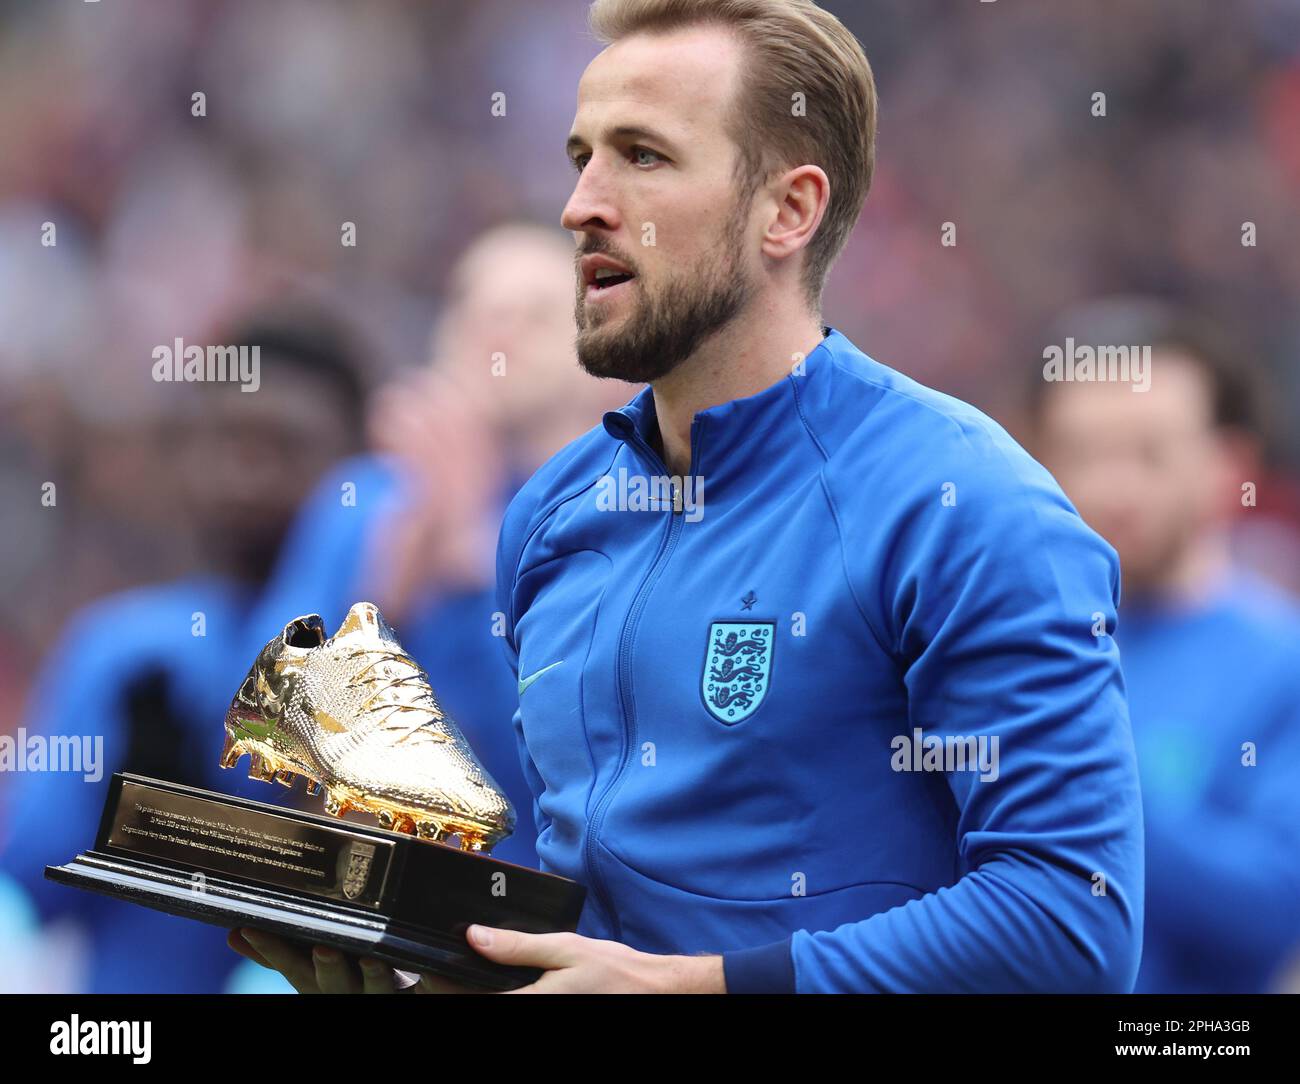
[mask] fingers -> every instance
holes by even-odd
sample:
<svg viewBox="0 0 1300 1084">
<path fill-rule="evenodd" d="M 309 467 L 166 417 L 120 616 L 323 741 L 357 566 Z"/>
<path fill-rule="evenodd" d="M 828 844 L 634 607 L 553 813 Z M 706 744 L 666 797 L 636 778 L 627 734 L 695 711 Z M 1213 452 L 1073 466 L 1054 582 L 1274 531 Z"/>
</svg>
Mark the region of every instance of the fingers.
<svg viewBox="0 0 1300 1084">
<path fill-rule="evenodd" d="M 261 958 L 260 963 L 270 969 L 279 971 L 298 993 L 319 993 L 315 967 L 310 953 L 297 949 L 279 938 L 260 930 L 242 927 L 239 932 L 244 941 L 250 945 Z"/>
<path fill-rule="evenodd" d="M 570 933 L 529 934 L 511 930 L 472 925 L 467 932 L 468 941 L 475 951 L 495 962 L 509 965 L 539 967 L 547 970 L 571 966 L 576 962 L 578 949 L 586 939 Z"/>
<path fill-rule="evenodd" d="M 321 993 L 330 994 L 351 994 L 363 992 L 363 984 L 360 969 L 354 960 L 335 948 L 318 945 L 313 947 L 311 955 L 314 966 L 316 983 Z"/>
<path fill-rule="evenodd" d="M 359 964 L 362 981 L 362 992 L 368 994 L 391 994 L 396 992 L 395 973 L 392 967 L 382 961 L 367 957 L 360 960 Z"/>
<path fill-rule="evenodd" d="M 252 946 L 242 935 L 238 929 L 232 929 L 228 931 L 227 940 L 228 947 L 239 954 L 263 967 L 270 968 L 269 964 Z"/>
<path fill-rule="evenodd" d="M 331 946 L 314 946 L 309 952 L 262 930 L 242 928 L 228 931 L 227 943 L 234 951 L 264 967 L 280 972 L 298 993 L 371 994 L 390 994 L 398 992 L 397 974 L 389 964 L 371 957 L 355 958 Z M 480 989 L 466 986 L 429 974 L 421 974 L 420 981 L 399 992 L 426 994 L 461 994 L 484 993 Z"/>
</svg>

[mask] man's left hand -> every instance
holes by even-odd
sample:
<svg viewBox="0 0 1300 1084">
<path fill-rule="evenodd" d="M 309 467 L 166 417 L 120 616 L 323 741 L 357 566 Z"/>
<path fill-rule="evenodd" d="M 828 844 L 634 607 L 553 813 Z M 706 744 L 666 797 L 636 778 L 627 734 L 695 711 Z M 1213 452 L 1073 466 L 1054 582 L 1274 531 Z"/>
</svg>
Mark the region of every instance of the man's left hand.
<svg viewBox="0 0 1300 1084">
<path fill-rule="evenodd" d="M 508 993 L 726 993 L 722 956 L 657 955 L 641 952 L 618 942 L 594 939 L 571 933 L 532 934 L 475 925 L 468 930 L 468 943 L 481 955 L 497 963 L 513 966 L 542 968 L 545 972 L 536 982 Z"/>
</svg>

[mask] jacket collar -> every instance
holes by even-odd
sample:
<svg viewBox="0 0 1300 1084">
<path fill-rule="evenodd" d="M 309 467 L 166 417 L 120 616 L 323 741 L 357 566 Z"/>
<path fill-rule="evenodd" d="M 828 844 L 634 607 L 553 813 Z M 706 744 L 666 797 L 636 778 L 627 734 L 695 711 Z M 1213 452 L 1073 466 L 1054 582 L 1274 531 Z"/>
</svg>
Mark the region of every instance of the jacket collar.
<svg viewBox="0 0 1300 1084">
<path fill-rule="evenodd" d="M 805 358 L 803 375 L 788 375 L 754 395 L 726 402 L 694 413 L 691 436 L 703 443 L 702 433 L 706 433 L 709 452 L 772 437 L 785 425 L 794 406 L 794 382 L 819 380 L 822 371 L 830 365 L 833 353 L 848 345 L 848 340 L 836 329 L 823 325 L 823 341 Z M 602 418 L 603 427 L 613 438 L 649 449 L 656 443 L 657 417 L 653 389 L 648 384 L 624 407 L 606 412 Z M 718 458 L 700 448 L 702 463 L 692 464 L 696 474 Z"/>
</svg>

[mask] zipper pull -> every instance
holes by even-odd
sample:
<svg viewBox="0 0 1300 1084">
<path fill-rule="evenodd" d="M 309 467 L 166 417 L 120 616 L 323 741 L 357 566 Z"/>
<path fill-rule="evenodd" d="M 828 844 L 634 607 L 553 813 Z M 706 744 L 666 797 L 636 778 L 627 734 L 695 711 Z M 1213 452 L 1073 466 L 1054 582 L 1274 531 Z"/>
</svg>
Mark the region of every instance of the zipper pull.
<svg viewBox="0 0 1300 1084">
<path fill-rule="evenodd" d="M 683 494 L 683 486 L 680 479 L 674 478 L 670 480 L 673 488 L 673 510 L 674 514 L 678 514 L 682 513 L 684 509 Z"/>
</svg>

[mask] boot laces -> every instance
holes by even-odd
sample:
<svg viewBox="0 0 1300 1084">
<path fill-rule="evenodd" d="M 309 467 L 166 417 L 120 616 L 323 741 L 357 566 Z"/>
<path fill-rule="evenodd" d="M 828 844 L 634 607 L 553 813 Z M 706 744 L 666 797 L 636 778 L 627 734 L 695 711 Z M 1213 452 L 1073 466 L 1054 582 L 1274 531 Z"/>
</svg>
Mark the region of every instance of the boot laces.
<svg viewBox="0 0 1300 1084">
<path fill-rule="evenodd" d="M 399 732 L 395 744 L 423 739 L 440 742 L 449 741 L 451 737 L 438 728 L 444 717 L 419 666 L 405 653 L 385 648 L 358 648 L 348 653 L 348 658 L 356 659 L 373 656 L 353 674 L 353 684 L 372 687 L 358 709 L 363 714 L 385 713 L 378 724 L 381 729 Z M 396 665 L 401 672 L 396 674 L 375 669 L 382 664 Z"/>
</svg>

